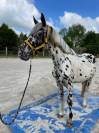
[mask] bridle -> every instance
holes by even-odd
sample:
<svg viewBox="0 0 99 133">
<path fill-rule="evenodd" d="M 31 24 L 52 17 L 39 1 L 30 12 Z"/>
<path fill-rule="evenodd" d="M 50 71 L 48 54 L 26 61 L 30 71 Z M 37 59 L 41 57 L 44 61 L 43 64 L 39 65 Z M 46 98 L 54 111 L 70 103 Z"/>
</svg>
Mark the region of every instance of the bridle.
<svg viewBox="0 0 99 133">
<path fill-rule="evenodd" d="M 44 42 L 39 46 L 35 47 L 30 43 L 29 38 L 24 41 L 26 45 L 27 45 L 32 49 L 33 55 L 34 55 L 36 51 L 40 49 L 45 47 L 45 44 L 49 43 L 48 42 L 51 29 L 52 28 L 48 26 L 47 29 L 47 31 L 44 37 Z"/>
</svg>

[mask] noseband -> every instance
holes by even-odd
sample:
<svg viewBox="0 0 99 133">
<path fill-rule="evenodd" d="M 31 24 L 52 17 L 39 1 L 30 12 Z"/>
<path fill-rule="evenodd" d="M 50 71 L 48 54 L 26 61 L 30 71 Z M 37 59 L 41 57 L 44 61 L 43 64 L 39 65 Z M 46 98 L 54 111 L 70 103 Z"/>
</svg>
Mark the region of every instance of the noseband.
<svg viewBox="0 0 99 133">
<path fill-rule="evenodd" d="M 34 54 L 37 50 L 38 50 L 45 47 L 45 43 L 46 45 L 48 43 L 49 35 L 51 28 L 49 26 L 45 37 L 44 38 L 44 44 L 43 42 L 40 46 L 34 47 L 29 41 L 29 39 L 26 39 L 25 41 L 26 45 L 28 45 L 32 50 Z"/>
</svg>

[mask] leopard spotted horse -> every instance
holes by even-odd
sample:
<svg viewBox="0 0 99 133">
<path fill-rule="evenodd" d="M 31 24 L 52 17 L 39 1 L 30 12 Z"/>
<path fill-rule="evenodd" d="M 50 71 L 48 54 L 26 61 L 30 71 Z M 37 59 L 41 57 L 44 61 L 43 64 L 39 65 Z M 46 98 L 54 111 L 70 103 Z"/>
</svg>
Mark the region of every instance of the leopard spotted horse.
<svg viewBox="0 0 99 133">
<path fill-rule="evenodd" d="M 73 106 L 72 93 L 73 83 L 82 83 L 82 89 L 81 96 L 83 97 L 83 101 L 82 104 L 85 108 L 87 106 L 87 102 L 88 90 L 94 75 L 96 70 L 95 63 L 95 57 L 91 54 L 86 53 L 78 55 L 79 54 L 76 54 L 74 50 L 70 48 L 66 42 L 63 39 L 52 27 L 47 24 L 44 16 L 41 12 L 41 22 L 38 22 L 33 16 L 33 18 L 35 25 L 32 30 L 28 37 L 28 39 L 21 45 L 19 49 L 18 56 L 23 60 L 28 61 L 32 54 L 33 53 L 37 52 L 45 47 L 47 48 L 52 58 L 54 66 L 53 72 L 52 73 L 56 81 L 57 85 L 59 89 L 60 99 L 60 110 L 58 116 L 59 118 L 64 116 L 64 86 L 66 87 L 68 91 L 67 102 L 69 109 L 69 116 L 67 120 L 67 125 L 68 127 L 72 127 L 72 120 L 73 116 L 72 107 Z"/>
</svg>

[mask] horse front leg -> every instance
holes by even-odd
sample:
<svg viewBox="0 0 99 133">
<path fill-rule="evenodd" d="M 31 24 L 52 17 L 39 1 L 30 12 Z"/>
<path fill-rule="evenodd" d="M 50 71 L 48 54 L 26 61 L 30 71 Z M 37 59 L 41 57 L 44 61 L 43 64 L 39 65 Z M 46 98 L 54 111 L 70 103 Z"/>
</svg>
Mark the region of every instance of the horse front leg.
<svg viewBox="0 0 99 133">
<path fill-rule="evenodd" d="M 59 90 L 60 102 L 59 107 L 59 111 L 57 115 L 59 119 L 60 118 L 64 117 L 64 91 L 63 86 L 59 79 L 59 75 L 55 69 L 52 71 L 52 74 L 55 79 Z"/>
<path fill-rule="evenodd" d="M 67 102 L 69 109 L 69 119 L 68 117 L 66 125 L 70 128 L 72 127 L 72 120 L 73 116 L 72 109 L 72 103 L 73 105 L 72 100 L 72 89 L 73 87 L 72 82 L 69 77 L 66 77 L 66 81 L 65 79 L 64 83 L 68 91 Z"/>
</svg>

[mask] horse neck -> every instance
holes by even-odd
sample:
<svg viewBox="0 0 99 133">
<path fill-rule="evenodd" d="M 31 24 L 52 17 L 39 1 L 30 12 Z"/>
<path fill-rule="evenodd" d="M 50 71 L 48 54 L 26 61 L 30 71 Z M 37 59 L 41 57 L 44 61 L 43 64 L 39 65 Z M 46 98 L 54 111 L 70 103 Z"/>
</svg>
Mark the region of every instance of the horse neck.
<svg viewBox="0 0 99 133">
<path fill-rule="evenodd" d="M 60 58 L 64 57 L 64 55 L 62 51 L 57 47 L 53 45 L 50 43 L 49 42 L 48 47 L 49 51 L 53 61 L 54 66 L 56 66 L 58 60 L 60 60 Z"/>
<path fill-rule="evenodd" d="M 75 51 L 71 50 L 71 49 L 65 42 L 61 36 L 54 30 L 52 30 L 52 33 L 50 37 L 51 42 L 50 43 L 56 47 L 58 47 L 63 53 L 68 54 L 75 54 L 73 52 Z"/>
</svg>

